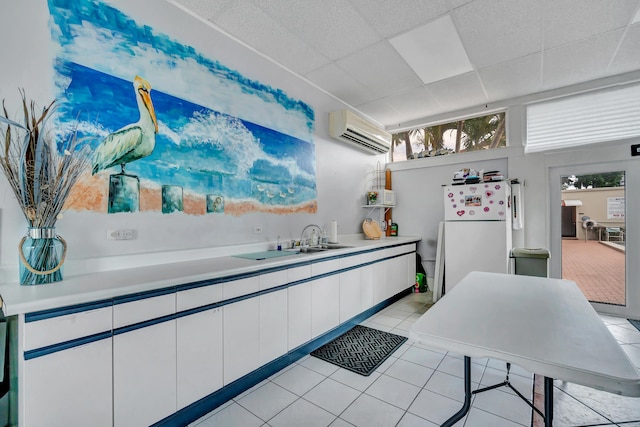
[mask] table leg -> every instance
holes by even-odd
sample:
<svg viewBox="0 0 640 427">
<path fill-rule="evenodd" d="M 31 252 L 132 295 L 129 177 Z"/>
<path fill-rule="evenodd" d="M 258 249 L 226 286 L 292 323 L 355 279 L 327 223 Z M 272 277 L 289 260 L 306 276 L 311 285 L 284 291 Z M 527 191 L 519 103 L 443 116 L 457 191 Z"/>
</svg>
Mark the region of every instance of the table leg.
<svg viewBox="0 0 640 427">
<path fill-rule="evenodd" d="M 462 408 L 455 414 L 441 425 L 443 427 L 449 427 L 453 426 L 456 422 L 462 419 L 468 412 L 470 408 L 471 404 L 471 399 L 472 395 L 471 388 L 471 358 L 467 356 L 464 356 L 464 376 L 465 396 L 465 400 Z"/>
<path fill-rule="evenodd" d="M 553 378 L 544 377 L 544 395 L 545 417 L 545 427 L 552 427 L 553 423 Z"/>
</svg>

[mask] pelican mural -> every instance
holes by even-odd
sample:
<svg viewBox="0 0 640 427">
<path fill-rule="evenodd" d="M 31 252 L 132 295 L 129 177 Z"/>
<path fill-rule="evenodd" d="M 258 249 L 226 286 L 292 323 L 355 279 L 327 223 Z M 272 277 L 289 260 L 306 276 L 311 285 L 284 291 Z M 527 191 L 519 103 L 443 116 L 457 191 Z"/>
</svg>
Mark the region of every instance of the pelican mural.
<svg viewBox="0 0 640 427">
<path fill-rule="evenodd" d="M 155 146 L 155 136 L 158 132 L 157 120 L 150 95 L 151 87 L 148 81 L 137 75 L 133 81 L 140 117 L 138 121 L 125 126 L 107 136 L 99 145 L 94 153 L 92 164 L 92 174 L 116 165 L 121 165 L 121 174 L 124 175 L 126 164 L 150 155 L 153 151 Z"/>
</svg>

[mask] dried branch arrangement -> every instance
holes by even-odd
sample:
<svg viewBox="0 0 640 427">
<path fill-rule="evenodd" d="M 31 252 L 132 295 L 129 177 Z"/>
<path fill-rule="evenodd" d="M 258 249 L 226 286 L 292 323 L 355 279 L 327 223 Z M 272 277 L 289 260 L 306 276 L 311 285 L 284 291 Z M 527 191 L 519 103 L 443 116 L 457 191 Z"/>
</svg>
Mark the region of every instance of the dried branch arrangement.
<svg viewBox="0 0 640 427">
<path fill-rule="evenodd" d="M 38 112 L 34 101 L 27 102 L 25 92 L 21 89 L 22 103 L 22 123 L 9 118 L 4 99 L 2 104 L 4 117 L 0 115 L 0 126 L 3 125 L 3 152 L 0 158 L 0 166 L 12 189 L 23 213 L 30 227 L 54 227 L 74 184 L 90 165 L 90 157 L 87 152 L 86 148 L 78 149 L 79 140 L 77 140 L 75 132 L 59 149 L 52 132 L 46 127 L 56 108 L 55 100 Z"/>
</svg>

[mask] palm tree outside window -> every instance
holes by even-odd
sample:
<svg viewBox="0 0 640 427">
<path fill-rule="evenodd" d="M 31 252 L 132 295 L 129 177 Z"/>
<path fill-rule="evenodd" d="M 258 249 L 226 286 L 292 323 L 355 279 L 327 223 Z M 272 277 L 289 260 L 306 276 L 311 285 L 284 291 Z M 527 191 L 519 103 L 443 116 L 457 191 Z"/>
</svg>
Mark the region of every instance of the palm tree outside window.
<svg viewBox="0 0 640 427">
<path fill-rule="evenodd" d="M 397 133 L 392 135 L 393 148 L 392 155 L 392 161 L 399 161 L 450 154 L 506 147 L 506 116 L 504 112 L 493 113 L 493 114 L 446 123 L 433 126 L 414 129 Z"/>
</svg>

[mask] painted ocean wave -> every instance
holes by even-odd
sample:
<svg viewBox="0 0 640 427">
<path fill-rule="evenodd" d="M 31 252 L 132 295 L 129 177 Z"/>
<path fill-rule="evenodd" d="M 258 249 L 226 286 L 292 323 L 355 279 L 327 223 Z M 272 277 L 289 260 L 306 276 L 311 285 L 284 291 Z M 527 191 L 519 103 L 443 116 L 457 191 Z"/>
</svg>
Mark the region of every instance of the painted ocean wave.
<svg viewBox="0 0 640 427">
<path fill-rule="evenodd" d="M 242 113 L 242 119 L 270 128 L 306 141 L 313 140 L 314 113 L 310 106 L 286 95 L 283 91 L 250 79 L 214 60 L 205 57 L 194 49 L 155 31 L 103 2 L 92 0 L 78 0 L 71 2 L 64 0 L 48 0 L 53 24 L 51 30 L 54 41 L 60 45 L 56 56 L 65 61 L 83 65 L 101 72 L 126 80 L 134 73 L 142 75 L 152 83 L 152 87 L 215 111 L 225 112 L 232 111 Z M 59 79 L 59 87 L 63 92 L 67 84 Z"/>
<path fill-rule="evenodd" d="M 294 205 L 308 202 L 316 198 L 314 145 L 285 134 L 217 112 L 153 89 L 151 94 L 159 125 L 155 148 L 151 155 L 127 165 L 127 172 L 160 184 L 178 185 L 204 195 L 214 193 L 229 198 L 252 198 L 264 204 Z M 79 138 L 88 138 L 94 148 L 109 134 L 138 119 L 139 113 L 136 106 L 131 83 L 76 64 L 59 62 L 57 70 L 61 80 L 68 83 L 62 98 L 59 111 L 60 130 L 68 133 L 76 129 Z M 119 168 L 113 167 L 106 172 L 116 173 Z"/>
</svg>

